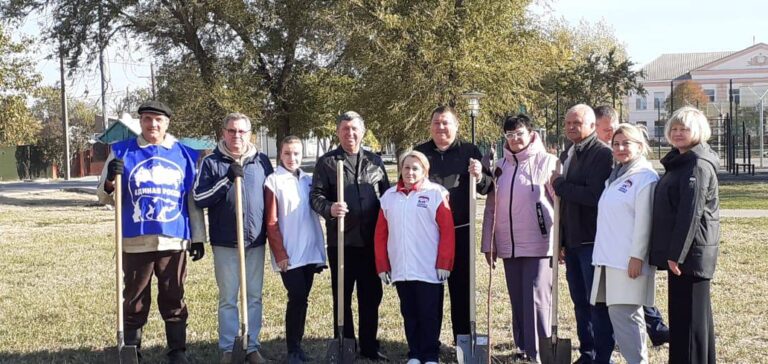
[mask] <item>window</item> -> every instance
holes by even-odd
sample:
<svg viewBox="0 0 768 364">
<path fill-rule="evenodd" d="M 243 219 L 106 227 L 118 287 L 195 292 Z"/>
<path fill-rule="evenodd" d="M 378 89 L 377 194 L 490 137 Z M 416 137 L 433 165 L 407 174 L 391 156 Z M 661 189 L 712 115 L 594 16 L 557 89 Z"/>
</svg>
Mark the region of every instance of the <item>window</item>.
<svg viewBox="0 0 768 364">
<path fill-rule="evenodd" d="M 704 93 L 708 96 L 709 102 L 714 102 L 715 100 L 715 90 L 713 89 L 703 89 Z"/>
<path fill-rule="evenodd" d="M 666 106 L 664 106 L 665 100 L 664 92 L 654 92 L 654 109 L 662 109 Z"/>
<path fill-rule="evenodd" d="M 737 104 L 741 103 L 740 102 L 740 89 L 732 89 L 733 102 Z"/>
<path fill-rule="evenodd" d="M 645 96 L 638 96 L 636 99 L 636 110 L 647 110 L 647 100 Z"/>
</svg>

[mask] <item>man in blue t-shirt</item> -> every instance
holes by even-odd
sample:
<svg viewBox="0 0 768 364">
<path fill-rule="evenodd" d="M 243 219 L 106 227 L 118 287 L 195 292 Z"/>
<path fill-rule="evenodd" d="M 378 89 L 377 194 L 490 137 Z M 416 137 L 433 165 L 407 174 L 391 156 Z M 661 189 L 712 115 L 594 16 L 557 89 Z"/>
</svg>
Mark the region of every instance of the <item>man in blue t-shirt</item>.
<svg viewBox="0 0 768 364">
<path fill-rule="evenodd" d="M 172 112 L 165 104 L 154 101 L 149 101 L 139 106 L 141 133 L 138 137 L 113 144 L 96 193 L 101 203 L 113 204 L 114 181 L 117 174 L 123 175 L 121 187 L 123 238 L 123 262 L 124 284 L 123 297 L 125 345 L 141 346 L 142 327 L 146 324 L 151 302 L 151 282 L 153 274 L 157 279 L 157 302 L 160 313 L 165 323 L 169 363 L 188 363 L 186 355 L 186 324 L 188 313 L 184 298 L 184 281 L 186 277 L 187 250 L 191 251 L 192 260 L 196 261 L 204 256 L 205 226 L 201 210 L 194 205 L 191 192 L 194 183 L 197 152 L 179 143 L 172 135 L 166 133 Z"/>
</svg>

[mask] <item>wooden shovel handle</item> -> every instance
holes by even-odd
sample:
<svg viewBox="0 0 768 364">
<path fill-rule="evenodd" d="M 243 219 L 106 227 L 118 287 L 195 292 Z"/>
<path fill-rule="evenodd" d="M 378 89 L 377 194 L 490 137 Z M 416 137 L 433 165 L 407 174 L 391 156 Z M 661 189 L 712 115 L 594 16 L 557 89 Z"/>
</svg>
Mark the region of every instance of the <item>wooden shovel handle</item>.
<svg viewBox="0 0 768 364">
<path fill-rule="evenodd" d="M 117 173 L 113 184 L 114 188 L 115 229 L 116 270 L 116 294 L 117 316 L 117 329 L 118 333 L 122 333 L 124 329 L 123 316 L 124 316 L 123 307 L 123 280 L 122 276 L 123 254 L 122 212 L 122 175 Z M 124 343 L 120 342 L 117 346 L 120 346 Z"/>
<path fill-rule="evenodd" d="M 234 180 L 236 203 L 236 229 L 239 269 L 239 308 L 241 319 L 241 327 L 243 331 L 241 334 L 244 338 L 248 333 L 248 321 L 247 298 L 246 273 L 245 264 L 246 266 L 244 237 L 243 224 L 243 208 L 242 185 L 242 177 L 238 176 Z"/>
<path fill-rule="evenodd" d="M 337 217 L 337 326 L 344 327 L 344 243 L 344 228 L 345 217 Z M 344 202 L 344 164 L 343 160 L 337 160 L 337 166 L 336 170 L 337 174 L 337 202 Z M 338 338 L 343 341 L 343 336 Z"/>
<path fill-rule="evenodd" d="M 469 264 L 470 301 L 469 314 L 470 322 L 476 322 L 476 292 L 475 294 L 476 286 L 476 275 L 475 262 L 476 258 L 475 245 L 476 241 L 475 237 L 476 233 L 476 226 L 475 226 L 477 198 L 475 186 L 477 181 L 474 175 L 470 174 L 469 189 L 469 197 L 470 201 L 469 208 Z"/>
</svg>

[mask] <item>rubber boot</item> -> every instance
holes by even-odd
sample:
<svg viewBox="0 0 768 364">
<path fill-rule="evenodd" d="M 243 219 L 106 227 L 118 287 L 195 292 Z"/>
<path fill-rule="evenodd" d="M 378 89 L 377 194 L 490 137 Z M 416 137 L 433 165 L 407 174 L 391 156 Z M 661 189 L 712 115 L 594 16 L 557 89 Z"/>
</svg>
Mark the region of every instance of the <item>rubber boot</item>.
<svg viewBox="0 0 768 364">
<path fill-rule="evenodd" d="M 168 354 L 169 364 L 188 364 L 189 362 L 186 355 L 186 322 L 166 322 L 165 325 L 167 342 L 169 350 Z"/>
<path fill-rule="evenodd" d="M 141 347 L 142 335 L 142 329 L 140 328 L 138 329 L 126 329 L 124 332 L 124 341 L 125 345 L 132 345 L 136 346 L 138 359 L 140 363 L 142 360 L 142 356 L 140 351 Z"/>
</svg>

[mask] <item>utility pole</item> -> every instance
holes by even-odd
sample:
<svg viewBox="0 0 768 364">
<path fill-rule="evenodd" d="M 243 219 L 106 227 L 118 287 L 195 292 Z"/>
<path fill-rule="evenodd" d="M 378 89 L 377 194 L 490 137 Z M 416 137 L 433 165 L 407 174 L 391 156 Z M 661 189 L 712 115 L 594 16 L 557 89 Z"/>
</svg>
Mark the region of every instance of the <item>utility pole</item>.
<svg viewBox="0 0 768 364">
<path fill-rule="evenodd" d="M 64 48 L 60 38 L 60 66 L 61 74 L 60 73 L 61 88 L 62 121 L 63 123 L 65 139 L 65 149 L 64 162 L 66 171 L 65 180 L 70 180 L 71 175 L 70 172 L 70 135 L 68 119 L 66 89 L 64 61 Z"/>
<path fill-rule="evenodd" d="M 99 31 L 98 29 L 99 47 L 99 63 L 101 78 L 101 105 L 103 124 L 103 130 L 106 131 L 109 125 L 107 114 L 106 91 L 105 69 L 104 54 L 104 50 L 105 46 L 103 30 L 103 8 L 101 0 L 98 6 L 98 23 Z"/>
</svg>

